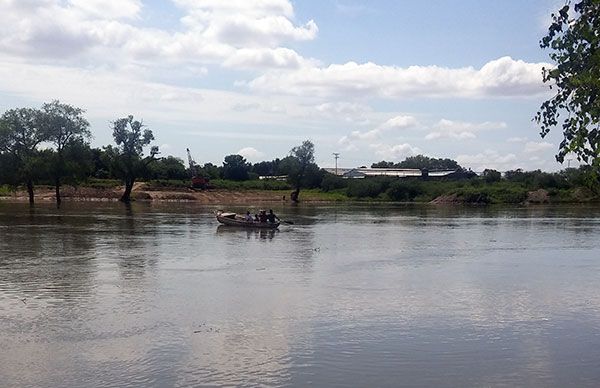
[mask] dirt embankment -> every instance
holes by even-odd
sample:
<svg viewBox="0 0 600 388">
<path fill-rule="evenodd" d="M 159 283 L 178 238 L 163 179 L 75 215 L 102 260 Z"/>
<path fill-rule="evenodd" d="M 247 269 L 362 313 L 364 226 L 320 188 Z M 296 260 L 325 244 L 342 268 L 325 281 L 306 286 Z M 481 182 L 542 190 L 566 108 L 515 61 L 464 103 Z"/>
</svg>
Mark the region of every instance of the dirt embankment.
<svg viewBox="0 0 600 388">
<path fill-rule="evenodd" d="M 241 191 L 214 189 L 198 191 L 190 189 L 149 188 L 143 183 L 136 183 L 132 192 L 132 198 L 136 200 L 157 201 L 192 201 L 203 204 L 262 202 L 276 202 L 289 201 L 289 193 L 280 191 L 247 190 Z M 117 201 L 123 193 L 123 187 L 104 188 L 62 186 L 61 195 L 64 200 L 94 201 Z M 35 187 L 35 199 L 42 201 L 55 201 L 54 189 L 50 187 Z M 16 191 L 12 195 L 0 198 L 7 200 L 28 201 L 27 191 Z"/>
</svg>

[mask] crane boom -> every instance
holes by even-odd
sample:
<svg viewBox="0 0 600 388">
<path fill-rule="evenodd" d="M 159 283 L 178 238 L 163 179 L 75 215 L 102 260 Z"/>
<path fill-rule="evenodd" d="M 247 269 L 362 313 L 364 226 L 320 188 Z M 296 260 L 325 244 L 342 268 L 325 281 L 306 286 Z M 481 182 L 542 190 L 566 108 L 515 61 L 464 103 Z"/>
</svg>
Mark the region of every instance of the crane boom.
<svg viewBox="0 0 600 388">
<path fill-rule="evenodd" d="M 196 176 L 197 174 L 196 164 L 191 155 L 189 148 L 186 148 L 189 166 L 192 176 Z"/>
<path fill-rule="evenodd" d="M 192 189 L 205 189 L 209 188 L 209 179 L 205 177 L 198 174 L 198 167 L 196 163 L 193 159 L 190 152 L 189 148 L 186 148 L 189 166 L 191 175 L 192 175 L 191 180 L 192 185 L 191 186 Z"/>
</svg>

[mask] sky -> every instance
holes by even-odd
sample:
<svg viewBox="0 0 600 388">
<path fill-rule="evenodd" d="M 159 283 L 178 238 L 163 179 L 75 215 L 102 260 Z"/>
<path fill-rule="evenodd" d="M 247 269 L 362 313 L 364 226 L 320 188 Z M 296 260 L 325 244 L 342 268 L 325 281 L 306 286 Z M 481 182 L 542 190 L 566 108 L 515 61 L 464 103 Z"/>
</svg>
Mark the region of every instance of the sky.
<svg viewBox="0 0 600 388">
<path fill-rule="evenodd" d="M 541 79 L 541 69 L 552 65 L 538 43 L 550 24 L 550 14 L 564 3 L 557 0 L 365 1 L 337 0 L 0 0 L 0 112 L 16 107 L 37 106 L 55 99 L 83 108 L 91 125 L 93 147 L 112 143 L 111 121 L 131 114 L 152 129 L 162 154 L 184 158 L 189 147 L 196 162 L 221 164 L 225 155 L 240 153 L 251 162 L 284 157 L 306 138 L 314 142 L 316 162 L 322 167 L 334 166 L 333 152 L 340 153 L 339 167 L 356 167 L 380 161 L 399 161 L 416 154 L 454 159 L 477 172 L 489 167 L 502 171 L 518 168 L 553 171 L 568 167 L 554 161 L 562 135 L 558 127 L 542 140 L 532 117 L 551 92 Z"/>
</svg>

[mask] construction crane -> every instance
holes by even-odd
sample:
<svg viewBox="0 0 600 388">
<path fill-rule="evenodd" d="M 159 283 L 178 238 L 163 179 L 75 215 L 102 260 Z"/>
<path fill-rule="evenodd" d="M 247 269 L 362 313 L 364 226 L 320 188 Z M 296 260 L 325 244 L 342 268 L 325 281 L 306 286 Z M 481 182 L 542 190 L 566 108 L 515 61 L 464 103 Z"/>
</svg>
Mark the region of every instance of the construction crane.
<svg viewBox="0 0 600 388">
<path fill-rule="evenodd" d="M 208 188 L 209 183 L 209 179 L 199 175 L 197 165 L 193 159 L 190 152 L 189 148 L 186 148 L 188 159 L 189 167 L 191 175 L 191 187 L 194 189 L 204 189 Z"/>
</svg>

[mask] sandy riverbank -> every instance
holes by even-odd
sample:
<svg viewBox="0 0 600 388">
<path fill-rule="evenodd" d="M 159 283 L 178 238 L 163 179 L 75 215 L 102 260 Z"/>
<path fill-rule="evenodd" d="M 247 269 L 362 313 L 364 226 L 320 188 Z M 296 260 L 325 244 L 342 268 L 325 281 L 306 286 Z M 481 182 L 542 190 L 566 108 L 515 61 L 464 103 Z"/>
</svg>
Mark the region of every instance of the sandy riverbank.
<svg viewBox="0 0 600 388">
<path fill-rule="evenodd" d="M 290 191 L 248 190 L 239 191 L 235 190 L 214 189 L 197 191 L 190 189 L 148 189 L 144 183 L 136 183 L 132 193 L 132 198 L 138 201 L 192 201 L 203 204 L 275 202 L 289 202 Z M 82 187 L 62 186 L 61 191 L 62 200 L 85 201 L 117 201 L 123 193 L 123 187 L 105 188 Z M 54 187 L 40 186 L 35 188 L 35 201 L 55 201 Z M 7 196 L 1 197 L 0 200 L 15 201 L 28 201 L 27 191 L 18 190 Z M 321 202 L 324 200 L 304 196 L 302 201 L 317 201 Z"/>
</svg>

